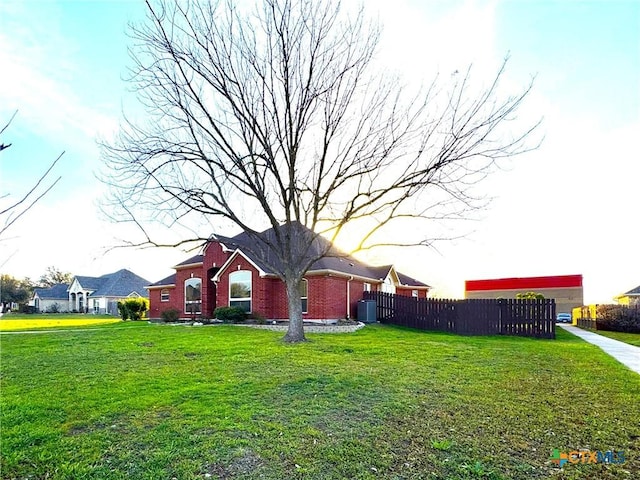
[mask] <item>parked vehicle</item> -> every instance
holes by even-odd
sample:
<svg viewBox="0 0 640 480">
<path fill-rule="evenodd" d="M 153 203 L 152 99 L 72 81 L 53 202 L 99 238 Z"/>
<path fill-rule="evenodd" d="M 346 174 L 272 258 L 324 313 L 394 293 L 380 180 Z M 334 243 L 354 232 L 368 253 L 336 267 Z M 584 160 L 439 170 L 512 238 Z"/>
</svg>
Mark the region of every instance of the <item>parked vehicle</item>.
<svg viewBox="0 0 640 480">
<path fill-rule="evenodd" d="M 562 323 L 572 323 L 572 315 L 569 313 L 558 313 L 556 317 L 556 321 Z"/>
</svg>

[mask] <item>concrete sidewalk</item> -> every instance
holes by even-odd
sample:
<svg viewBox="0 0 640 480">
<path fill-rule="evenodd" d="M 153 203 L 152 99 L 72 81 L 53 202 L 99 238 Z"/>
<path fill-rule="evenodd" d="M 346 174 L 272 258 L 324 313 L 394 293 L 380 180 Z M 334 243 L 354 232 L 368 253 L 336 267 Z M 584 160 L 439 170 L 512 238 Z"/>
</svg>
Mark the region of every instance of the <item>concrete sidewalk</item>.
<svg viewBox="0 0 640 480">
<path fill-rule="evenodd" d="M 635 372 L 640 374 L 640 347 L 638 347 L 591 332 L 571 325 L 557 324 L 558 326 L 590 343 L 599 347 L 605 352 Z"/>
</svg>

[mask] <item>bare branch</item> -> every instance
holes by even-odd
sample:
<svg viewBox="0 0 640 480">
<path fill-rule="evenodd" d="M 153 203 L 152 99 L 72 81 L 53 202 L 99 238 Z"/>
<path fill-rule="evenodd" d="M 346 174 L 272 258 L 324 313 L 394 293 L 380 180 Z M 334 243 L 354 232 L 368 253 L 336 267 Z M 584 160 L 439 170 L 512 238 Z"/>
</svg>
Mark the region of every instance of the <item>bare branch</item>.
<svg viewBox="0 0 640 480">
<path fill-rule="evenodd" d="M 498 160 L 530 151 L 529 140 L 538 124 L 522 128 L 516 116 L 532 85 L 515 95 L 500 96 L 500 80 L 505 76 L 506 58 L 485 88 L 473 87 L 471 66 L 452 82 L 436 77 L 426 88 L 413 92 L 397 78 L 381 73 L 374 60 L 379 38 L 379 26 L 368 22 L 362 10 L 350 15 L 336 2 L 314 2 L 310 0 L 262 0 L 252 12 L 230 0 L 214 3 L 196 0 L 175 3 L 162 0 L 147 3 L 147 23 L 131 27 L 132 51 L 131 81 L 147 114 L 147 121 L 133 122 L 125 117 L 118 138 L 102 146 L 106 170 L 103 179 L 113 190 L 107 206 L 115 209 L 114 216 L 134 224 L 143 236 L 137 246 L 163 244 L 148 233 L 150 219 L 167 225 L 186 225 L 205 217 L 215 226 L 225 223 L 237 226 L 253 240 L 250 246 L 288 284 L 300 279 L 313 262 L 334 252 L 318 247 L 320 234 L 338 241 L 342 233 L 360 225 L 357 249 L 369 249 L 379 245 L 432 245 L 429 222 L 464 219 L 487 201 L 473 189 L 494 170 Z M 388 233 L 412 220 L 416 234 L 405 241 L 389 240 Z M 195 234 L 172 244 L 206 241 L 210 232 Z M 314 233 L 304 236 L 290 226 L 301 224 Z M 271 237 L 259 234 L 270 226 Z"/>
<path fill-rule="evenodd" d="M 61 177 L 60 175 L 43 188 L 45 189 L 38 193 L 38 190 L 48 177 L 53 169 L 65 152 L 62 152 L 49 166 L 47 170 L 42 174 L 32 188 L 17 201 L 8 205 L 0 210 L 0 239 L 15 222 L 23 216 L 57 184 Z M 15 111 L 8 123 L 0 131 L 1 135 L 14 119 L 18 111 Z M 10 144 L 0 144 L 0 152 L 12 145 Z M 9 193 L 1 195 L 0 199 L 5 199 L 9 197 Z"/>
<path fill-rule="evenodd" d="M 16 110 L 11 117 L 7 123 L 0 131 L 1 136 L 11 123 L 17 114 L 17 110 Z M 11 144 L 6 144 L 0 143 L 0 151 L 1 151 L 11 146 Z"/>
</svg>

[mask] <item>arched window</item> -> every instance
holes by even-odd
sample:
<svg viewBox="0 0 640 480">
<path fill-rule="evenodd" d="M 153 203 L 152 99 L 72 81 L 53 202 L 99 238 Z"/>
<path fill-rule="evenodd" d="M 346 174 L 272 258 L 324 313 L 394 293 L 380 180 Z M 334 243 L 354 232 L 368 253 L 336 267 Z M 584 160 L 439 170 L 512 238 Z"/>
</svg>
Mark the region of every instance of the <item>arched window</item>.
<svg viewBox="0 0 640 480">
<path fill-rule="evenodd" d="M 201 278 L 190 278 L 185 281 L 185 312 L 190 314 L 194 314 L 201 313 Z"/>
<path fill-rule="evenodd" d="M 170 298 L 170 296 L 169 289 L 162 289 L 160 293 L 160 301 L 163 302 L 169 302 Z"/>
<path fill-rule="evenodd" d="M 229 277 L 229 306 L 242 308 L 245 312 L 250 313 L 252 308 L 252 279 L 251 272 L 246 270 L 241 270 L 230 273 Z"/>
<path fill-rule="evenodd" d="M 382 285 L 382 291 L 386 293 L 390 293 L 395 294 L 396 292 L 396 286 L 393 282 L 391 275 L 388 275 L 384 280 L 383 284 Z"/>
<path fill-rule="evenodd" d="M 308 313 L 308 282 L 306 279 L 302 279 L 299 286 L 299 290 L 301 299 L 302 307 L 302 313 Z"/>
</svg>

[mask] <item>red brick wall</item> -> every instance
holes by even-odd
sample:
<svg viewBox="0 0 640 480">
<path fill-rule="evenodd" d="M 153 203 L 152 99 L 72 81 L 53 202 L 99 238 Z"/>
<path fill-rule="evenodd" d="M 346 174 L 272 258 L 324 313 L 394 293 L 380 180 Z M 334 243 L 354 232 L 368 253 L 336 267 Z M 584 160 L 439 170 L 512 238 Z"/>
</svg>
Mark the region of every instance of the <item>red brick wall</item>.
<svg viewBox="0 0 640 480">
<path fill-rule="evenodd" d="M 364 281 L 352 280 L 350 283 L 350 318 L 353 320 L 357 320 L 357 302 L 363 299 L 364 285 Z M 376 287 L 372 284 L 371 288 L 372 290 Z"/>
<path fill-rule="evenodd" d="M 220 268 L 228 259 L 231 253 L 227 252 L 223 252 L 222 247 L 218 242 L 212 242 L 206 245 L 204 252 L 203 267 L 206 270 L 210 268 L 215 267 Z"/>
<path fill-rule="evenodd" d="M 403 288 L 397 287 L 396 289 L 396 293 L 397 295 L 408 296 L 410 297 L 414 295 L 412 293 L 414 289 L 408 288 Z M 427 292 L 422 290 L 418 290 L 418 298 L 426 298 L 427 296 Z"/>
<path fill-rule="evenodd" d="M 263 299 L 261 303 L 259 313 L 269 319 L 283 319 L 288 318 L 288 305 L 285 284 L 279 278 L 264 278 L 261 282 L 263 286 Z"/>
<path fill-rule="evenodd" d="M 217 306 L 229 306 L 229 274 L 238 270 L 248 270 L 252 272 L 252 312 L 258 314 L 268 319 L 288 319 L 288 305 L 284 283 L 279 279 L 271 277 L 261 278 L 256 270 L 247 260 L 240 256 L 236 256 L 225 271 L 221 273 L 217 288 Z M 313 319 L 343 319 L 346 315 L 347 278 L 332 276 L 314 276 L 307 277 L 308 283 L 308 312 L 304 314 L 304 318 Z M 363 282 L 351 280 L 350 285 L 350 318 L 357 318 L 357 302 L 362 299 Z"/>
<path fill-rule="evenodd" d="M 161 308 L 162 305 L 160 301 L 160 293 L 161 289 L 149 289 L 149 299 L 150 303 L 148 315 L 149 318 L 160 318 Z"/>
<path fill-rule="evenodd" d="M 346 288 L 347 278 L 332 276 L 308 276 L 309 283 L 308 300 L 308 314 L 304 316 L 311 319 L 342 319 L 346 317 L 346 303 L 347 293 Z"/>
<path fill-rule="evenodd" d="M 163 287 L 159 288 L 155 288 L 149 289 L 149 297 L 150 303 L 149 318 L 155 319 L 160 318 L 163 311 L 175 308 L 182 313 L 183 309 L 178 298 L 177 299 L 179 289 L 175 287 Z M 169 302 L 161 302 L 161 291 L 165 289 L 165 288 L 169 290 Z"/>
</svg>

